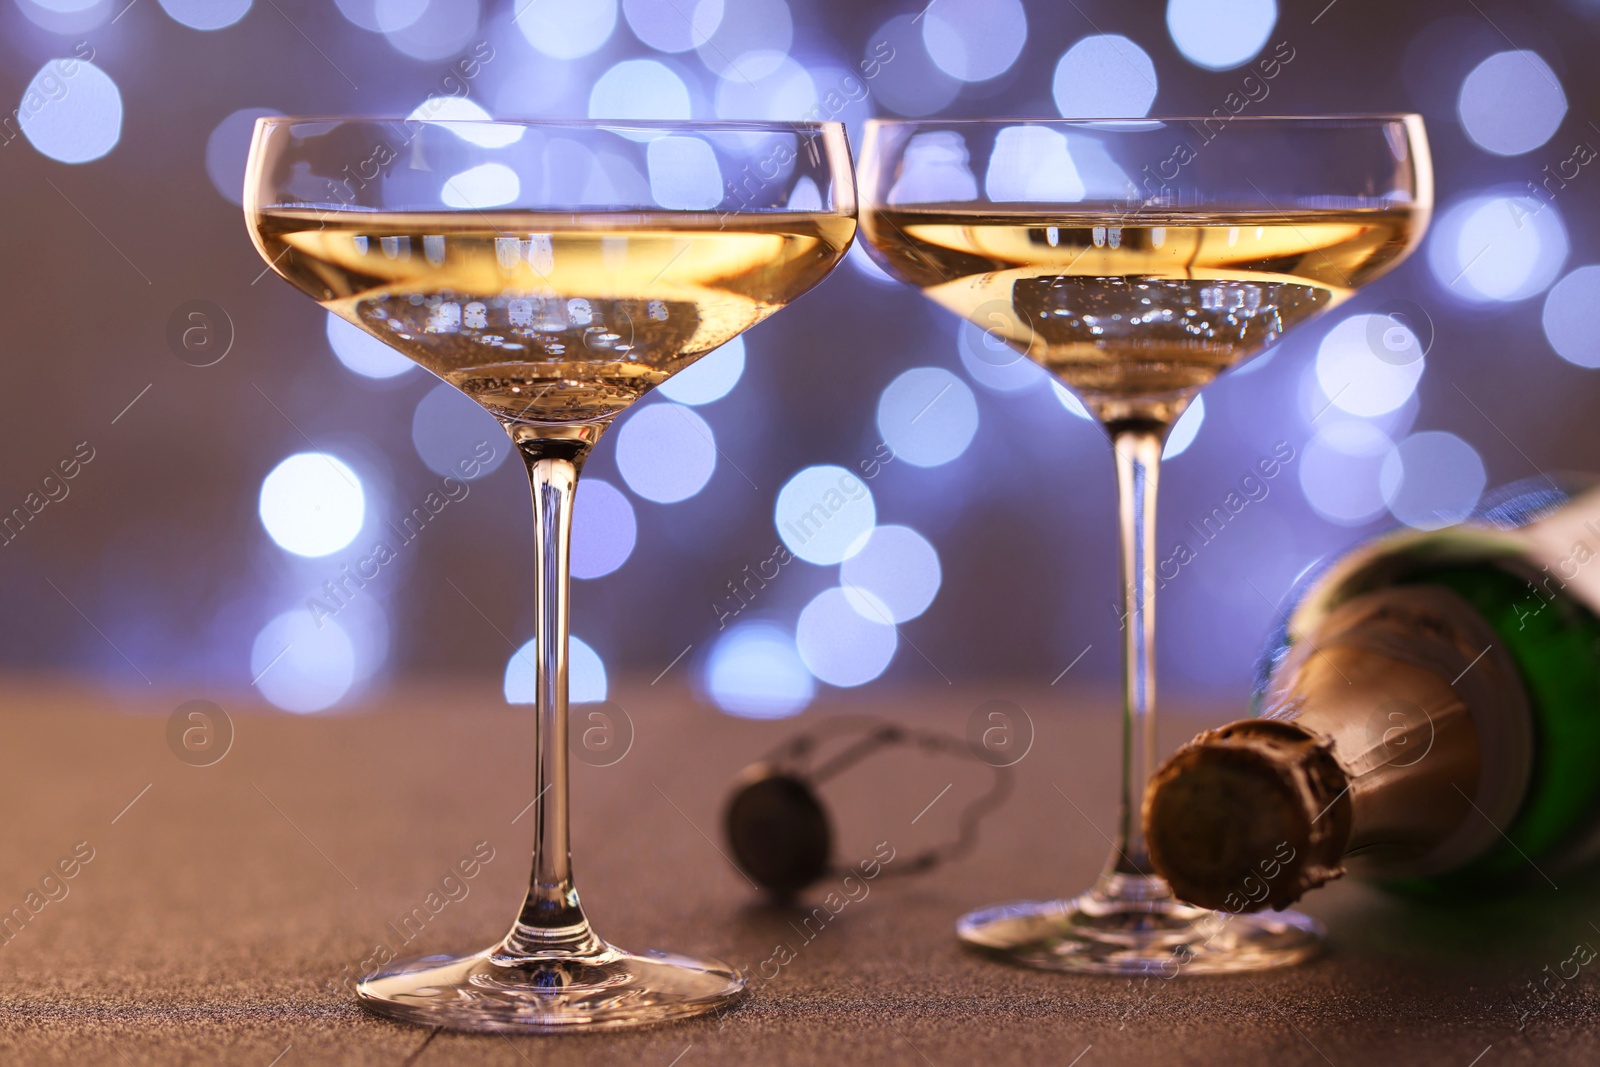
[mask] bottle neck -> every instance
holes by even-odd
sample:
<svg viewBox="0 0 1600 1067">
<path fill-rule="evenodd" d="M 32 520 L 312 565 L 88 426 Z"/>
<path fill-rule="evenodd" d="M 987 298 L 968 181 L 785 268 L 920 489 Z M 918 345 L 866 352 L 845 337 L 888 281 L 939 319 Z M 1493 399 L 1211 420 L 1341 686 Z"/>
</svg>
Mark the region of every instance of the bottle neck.
<svg viewBox="0 0 1600 1067">
<path fill-rule="evenodd" d="M 1468 604 L 1446 589 L 1420 586 L 1385 588 L 1353 598 L 1324 615 L 1314 633 L 1301 635 L 1272 676 L 1260 716 L 1200 736 L 1158 771 L 1145 802 L 1153 859 L 1183 897 L 1211 907 L 1232 907 L 1225 899 L 1249 878 L 1267 882 L 1262 904 L 1280 907 L 1343 872 L 1347 857 L 1365 873 L 1388 878 L 1453 869 L 1489 849 L 1515 812 L 1527 787 L 1532 751 L 1532 721 L 1515 668 L 1487 624 Z M 1255 853 L 1275 854 L 1264 868 Z M 1236 847 L 1214 847 L 1224 837 Z"/>
<path fill-rule="evenodd" d="M 1358 597 L 1331 613 L 1316 638 L 1328 655 L 1319 657 L 1306 641 L 1285 666 L 1304 665 L 1284 677 L 1300 697 L 1298 724 L 1328 737 L 1351 785 L 1352 832 L 1347 851 L 1368 875 L 1409 878 L 1454 869 L 1491 848 L 1523 802 L 1531 775 L 1534 741 L 1531 709 L 1516 667 L 1491 626 L 1466 600 L 1441 586 L 1419 585 L 1383 589 Z M 1344 673 L 1334 674 L 1318 665 L 1321 659 Z"/>
</svg>

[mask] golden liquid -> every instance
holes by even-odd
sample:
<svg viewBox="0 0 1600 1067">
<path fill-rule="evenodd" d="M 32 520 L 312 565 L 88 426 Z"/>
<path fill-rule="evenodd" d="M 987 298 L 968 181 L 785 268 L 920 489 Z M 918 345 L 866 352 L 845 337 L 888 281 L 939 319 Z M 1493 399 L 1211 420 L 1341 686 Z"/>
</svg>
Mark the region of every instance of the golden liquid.
<svg viewBox="0 0 1600 1067">
<path fill-rule="evenodd" d="M 327 307 L 461 389 L 501 418 L 534 423 L 571 423 L 609 419 L 677 371 L 773 313 L 820 281 L 842 256 L 855 232 L 854 218 L 820 213 L 579 215 L 529 212 L 376 213 L 267 208 L 253 216 L 258 248 L 278 273 Z"/>
<path fill-rule="evenodd" d="M 1128 215 L 1061 212 L 997 213 L 919 208 L 874 210 L 863 214 L 864 232 L 889 271 L 921 288 L 927 296 L 1009 343 L 1056 374 L 1105 422 L 1144 418 L 1170 423 L 1198 390 L 1222 372 L 1275 342 L 1286 329 L 1343 299 L 1398 261 L 1419 237 L 1426 219 L 1407 209 L 1273 213 L 1140 212 Z"/>
</svg>

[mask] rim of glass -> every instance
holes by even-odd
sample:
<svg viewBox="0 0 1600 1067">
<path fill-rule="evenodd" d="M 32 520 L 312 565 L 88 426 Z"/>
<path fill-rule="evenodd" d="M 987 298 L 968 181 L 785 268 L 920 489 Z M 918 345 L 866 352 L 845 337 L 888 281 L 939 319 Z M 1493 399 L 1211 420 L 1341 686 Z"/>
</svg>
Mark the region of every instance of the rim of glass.
<svg viewBox="0 0 1600 1067">
<path fill-rule="evenodd" d="M 1422 113 L 1410 112 L 1387 113 L 1345 113 L 1310 115 L 1232 115 L 1224 117 L 1213 114 L 1203 115 L 1163 115 L 1115 118 L 1035 117 L 941 119 L 933 118 L 872 118 L 867 120 L 866 126 L 964 126 L 1033 124 L 1038 125 L 1062 124 L 1083 125 L 1092 124 L 1125 126 L 1214 121 L 1221 119 L 1231 124 L 1240 122 L 1255 124 L 1279 123 L 1312 125 L 1320 123 L 1369 123 L 1373 124 L 1423 119 Z"/>
<path fill-rule="evenodd" d="M 737 132 L 762 131 L 810 131 L 845 130 L 845 123 L 838 121 L 679 120 L 643 119 L 550 119 L 490 118 L 474 119 L 395 116 L 283 115 L 258 117 L 257 124 L 274 126 L 302 124 L 337 123 L 376 125 L 411 123 L 446 126 L 458 125 L 467 126 L 502 125 L 506 126 L 611 129 L 680 130 L 684 129 Z"/>
</svg>

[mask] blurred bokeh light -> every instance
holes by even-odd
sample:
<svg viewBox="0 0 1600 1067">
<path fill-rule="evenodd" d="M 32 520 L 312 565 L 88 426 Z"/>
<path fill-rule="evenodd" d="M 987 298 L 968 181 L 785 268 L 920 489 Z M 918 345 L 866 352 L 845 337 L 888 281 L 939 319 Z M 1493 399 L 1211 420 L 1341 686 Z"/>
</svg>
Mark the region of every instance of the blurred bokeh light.
<svg viewBox="0 0 1600 1067">
<path fill-rule="evenodd" d="M 794 475 L 784 484 L 777 496 L 773 520 L 780 538 L 794 556 L 814 564 L 827 565 L 840 563 L 860 549 L 876 523 L 876 509 L 870 488 L 855 474 L 834 464 L 806 467 Z"/>
<path fill-rule="evenodd" d="M 1544 305 L 1542 324 L 1548 343 L 1562 358 L 1578 366 L 1590 369 L 1600 368 L 1600 329 L 1596 329 L 1596 312 L 1600 307 L 1600 266 L 1588 265 L 1574 270 L 1551 289 Z"/>
<path fill-rule="evenodd" d="M 42 66 L 29 84 L 15 119 L 32 146 L 45 156 L 62 163 L 81 164 L 102 158 L 116 146 L 122 133 L 123 107 L 120 91 L 112 78 L 93 63 L 69 57 L 51 60 Z M 54 106 L 29 107 L 28 100 L 43 100 Z"/>
<path fill-rule="evenodd" d="M 898 642 L 889 609 L 872 594 L 859 589 L 833 587 L 820 592 L 800 612 L 796 633 L 796 643 L 805 666 L 818 680 L 840 687 L 855 687 L 871 681 L 883 673 L 894 656 Z"/>
<path fill-rule="evenodd" d="M 718 637 L 709 658 L 703 683 L 710 697 L 722 711 L 741 717 L 763 719 L 788 717 L 804 709 L 813 699 L 815 688 L 812 677 L 796 650 L 793 635 L 771 621 L 756 621 L 737 624 Z"/>
<path fill-rule="evenodd" d="M 883 621 L 877 609 L 880 604 L 891 621 L 898 624 L 909 621 L 923 614 L 934 600 L 942 581 L 942 573 L 937 553 L 932 544 L 910 527 L 894 524 L 875 527 L 862 547 L 841 564 L 840 585 L 848 592 L 859 592 L 869 595 L 873 600 L 851 600 L 852 606 L 872 621 Z"/>
<path fill-rule="evenodd" d="M 686 500 L 700 492 L 711 478 L 717 463 L 717 452 L 713 430 L 699 415 L 685 406 L 669 403 L 645 404 L 626 416 L 617 431 L 617 465 L 629 487 L 639 496 L 658 503 L 669 504 Z"/>
<path fill-rule="evenodd" d="M 1462 83 L 1458 107 L 1461 124 L 1472 141 L 1484 150 L 1500 155 L 1520 155 L 1546 144 L 1560 126 L 1567 110 L 1567 100 L 1555 73 L 1537 53 L 1523 50 L 1496 52 L 1477 65 Z"/>
<path fill-rule="evenodd" d="M 1158 80 L 1154 66 L 1148 54 L 1129 38 L 1116 34 L 1097 34 L 1080 39 L 1062 55 L 1055 69 L 1052 92 L 1058 113 L 1065 118 L 1113 118 L 1140 117 L 1148 114 L 1158 93 Z"/>
<path fill-rule="evenodd" d="M 346 547 L 361 530 L 366 510 L 365 495 L 360 479 L 350 467 L 336 457 L 322 453 L 298 453 L 283 460 L 265 478 L 260 489 L 259 512 L 262 523 L 274 541 L 289 552 L 308 557 L 326 556 Z"/>
<path fill-rule="evenodd" d="M 1255 57 L 1266 43 L 1277 22 L 1278 12 L 1275 0 L 1168 0 L 1167 23 L 1173 42 L 1186 59 L 1204 68 L 1222 70 L 1238 67 Z"/>
</svg>

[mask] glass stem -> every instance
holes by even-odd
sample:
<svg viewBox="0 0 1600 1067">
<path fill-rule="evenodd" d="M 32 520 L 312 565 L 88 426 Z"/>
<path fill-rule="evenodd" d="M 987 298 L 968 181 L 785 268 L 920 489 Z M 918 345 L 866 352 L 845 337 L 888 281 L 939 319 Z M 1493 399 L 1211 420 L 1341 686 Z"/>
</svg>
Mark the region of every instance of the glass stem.
<svg viewBox="0 0 1600 1067">
<path fill-rule="evenodd" d="M 496 953 L 503 957 L 594 955 L 605 947 L 589 927 L 572 879 L 569 830 L 568 732 L 568 655 L 571 517 L 579 471 L 599 428 L 592 435 L 542 436 L 533 427 L 511 424 L 507 428 L 526 465 L 532 491 L 535 524 L 536 580 L 536 772 L 531 813 L 535 831 L 531 885 L 516 923 Z"/>
<path fill-rule="evenodd" d="M 1159 464 L 1168 425 L 1159 421 L 1129 419 L 1108 424 L 1117 467 L 1122 590 L 1123 688 L 1122 782 L 1115 847 L 1107 865 L 1107 877 L 1152 875 L 1142 829 L 1141 808 L 1143 791 L 1155 764 L 1155 687 L 1154 654 L 1156 566 L 1153 554 Z"/>
</svg>

